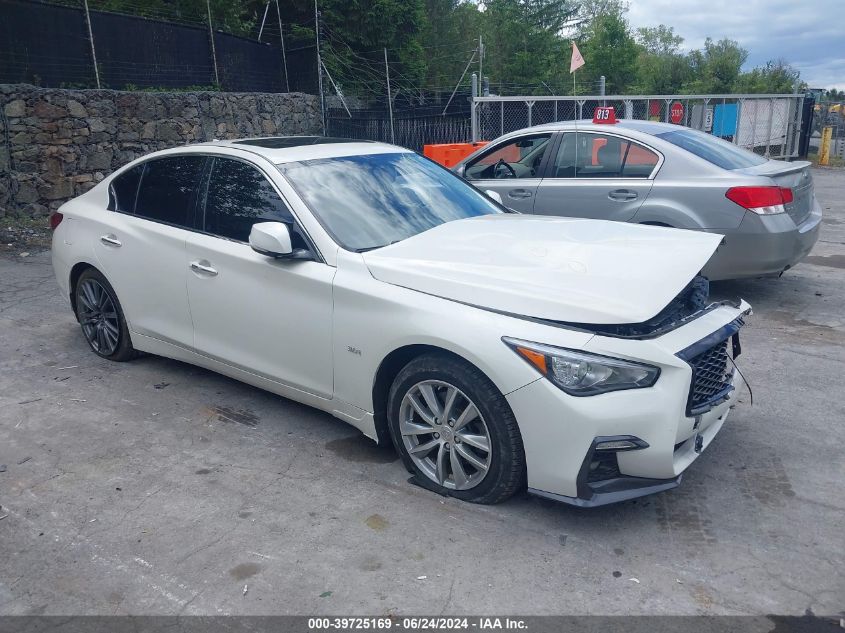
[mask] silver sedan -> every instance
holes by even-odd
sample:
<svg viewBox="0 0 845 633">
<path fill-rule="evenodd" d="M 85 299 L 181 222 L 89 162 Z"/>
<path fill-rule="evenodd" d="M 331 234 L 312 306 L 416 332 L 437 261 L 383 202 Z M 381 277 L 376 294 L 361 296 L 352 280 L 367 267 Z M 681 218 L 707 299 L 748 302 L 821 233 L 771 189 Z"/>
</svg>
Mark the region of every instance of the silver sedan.
<svg viewBox="0 0 845 633">
<path fill-rule="evenodd" d="M 647 121 L 624 120 L 613 124 L 562 122 L 525 129 L 505 135 L 482 148 L 454 167 L 455 171 L 480 189 L 496 191 L 506 206 L 523 213 L 603 219 L 711 232 L 724 235 L 723 242 L 703 272 L 712 280 L 779 275 L 808 255 L 818 237 L 822 211 L 815 197 L 809 163 L 769 160 L 714 136 L 681 126 Z"/>
</svg>

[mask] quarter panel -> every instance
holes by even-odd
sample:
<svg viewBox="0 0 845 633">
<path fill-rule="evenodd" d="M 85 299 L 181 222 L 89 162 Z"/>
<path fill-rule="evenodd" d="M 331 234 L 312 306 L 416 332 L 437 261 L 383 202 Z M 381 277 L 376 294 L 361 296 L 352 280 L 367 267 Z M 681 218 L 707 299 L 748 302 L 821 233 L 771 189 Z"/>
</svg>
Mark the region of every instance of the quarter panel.
<svg viewBox="0 0 845 633">
<path fill-rule="evenodd" d="M 632 219 L 636 223 L 659 222 L 676 228 L 697 229 L 736 229 L 742 221 L 746 211 L 725 197 L 726 189 L 736 185 L 736 181 L 719 179 L 676 180 L 658 177 L 647 200 Z"/>
</svg>

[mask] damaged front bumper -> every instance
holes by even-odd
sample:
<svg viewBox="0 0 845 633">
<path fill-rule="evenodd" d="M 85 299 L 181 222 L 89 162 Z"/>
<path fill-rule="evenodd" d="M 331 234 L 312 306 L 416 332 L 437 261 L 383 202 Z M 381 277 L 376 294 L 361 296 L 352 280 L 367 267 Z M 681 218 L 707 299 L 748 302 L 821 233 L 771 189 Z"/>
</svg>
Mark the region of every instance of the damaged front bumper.
<svg viewBox="0 0 845 633">
<path fill-rule="evenodd" d="M 738 335 L 743 316 L 751 311 L 744 301 L 738 305 L 721 304 L 684 325 L 653 339 L 622 339 L 596 335 L 585 345 L 585 351 L 658 365 L 662 374 L 653 387 L 613 392 L 586 398 L 571 398 L 547 380 L 538 380 L 506 396 L 522 430 L 527 460 L 529 493 L 583 507 L 604 505 L 670 489 L 680 484 L 684 470 L 707 448 L 724 423 L 736 399 L 741 376 L 726 358 L 720 383 L 711 366 L 722 357 L 712 351 L 722 346 L 730 356 L 739 352 Z M 635 446 L 626 446 L 623 441 L 627 437 Z"/>
</svg>

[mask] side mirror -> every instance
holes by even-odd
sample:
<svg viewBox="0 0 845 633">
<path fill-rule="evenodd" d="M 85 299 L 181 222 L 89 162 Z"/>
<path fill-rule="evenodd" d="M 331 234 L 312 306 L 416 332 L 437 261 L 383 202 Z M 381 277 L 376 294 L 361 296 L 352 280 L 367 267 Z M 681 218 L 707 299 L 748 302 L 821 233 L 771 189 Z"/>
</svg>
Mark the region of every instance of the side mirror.
<svg viewBox="0 0 845 633">
<path fill-rule="evenodd" d="M 485 194 L 490 198 L 500 204 L 504 204 L 503 203 L 501 196 L 498 192 L 491 190 L 487 189 L 489 190 L 485 190 Z"/>
<path fill-rule="evenodd" d="M 462 178 L 465 177 L 465 165 L 461 165 L 455 168 L 455 173 Z"/>
<path fill-rule="evenodd" d="M 277 258 L 290 257 L 293 253 L 290 232 L 286 224 L 279 222 L 262 222 L 253 225 L 249 236 L 249 243 L 252 249 L 263 255 Z"/>
</svg>

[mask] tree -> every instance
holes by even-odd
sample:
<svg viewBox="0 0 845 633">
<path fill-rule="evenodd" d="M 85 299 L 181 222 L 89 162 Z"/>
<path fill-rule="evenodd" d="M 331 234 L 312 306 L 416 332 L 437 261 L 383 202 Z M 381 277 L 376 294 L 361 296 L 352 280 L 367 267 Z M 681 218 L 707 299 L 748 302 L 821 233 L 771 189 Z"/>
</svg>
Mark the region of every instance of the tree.
<svg viewBox="0 0 845 633">
<path fill-rule="evenodd" d="M 733 91 L 742 67 L 748 56 L 748 51 L 737 42 L 726 38 L 715 42 L 710 38 L 706 38 L 703 50 L 698 50 L 690 52 L 690 60 L 695 79 L 689 83 L 688 91 L 698 93 L 729 93 Z"/>
<path fill-rule="evenodd" d="M 782 59 L 768 61 L 763 67 L 757 67 L 748 72 L 742 74 L 737 81 L 735 88 L 738 92 L 749 93 L 767 93 L 771 94 L 792 93 L 796 87 L 801 88 L 800 72 Z"/>
<path fill-rule="evenodd" d="M 581 39 L 587 37 L 589 30 L 597 19 L 602 16 L 608 15 L 623 16 L 629 9 L 627 0 L 581 0 L 575 25 L 576 29 L 576 38 Z"/>
<path fill-rule="evenodd" d="M 636 38 L 641 48 L 637 64 L 636 90 L 644 94 L 670 94 L 678 92 L 693 77 L 689 57 L 680 50 L 684 38 L 674 33 L 674 28 L 663 25 L 638 29 Z"/>
<path fill-rule="evenodd" d="M 483 7 L 481 23 L 487 56 L 484 63 L 485 75 L 492 77 L 494 86 L 501 91 L 524 92 L 527 85 L 561 84 L 568 75 L 568 43 L 560 35 L 560 31 L 576 16 L 578 7 L 572 0 L 485 0 Z"/>
<path fill-rule="evenodd" d="M 425 25 L 425 8 L 423 0 L 320 0 L 322 44 L 326 53 L 325 62 L 336 81 L 373 96 L 387 93 L 381 82 L 384 77 L 384 48 L 389 49 L 391 66 L 396 90 L 409 91 L 422 84 L 426 70 L 425 52 L 422 42 L 422 32 Z"/>
<path fill-rule="evenodd" d="M 823 91 L 820 101 L 835 102 L 845 101 L 845 90 L 839 90 L 834 88 Z"/>
<path fill-rule="evenodd" d="M 607 89 L 609 93 L 622 94 L 635 83 L 637 62 L 639 47 L 632 36 L 627 21 L 621 14 L 609 13 L 597 17 L 589 30 L 583 49 L 586 65 L 584 69 L 588 77 L 595 81 L 602 75 L 606 76 Z"/>
</svg>

